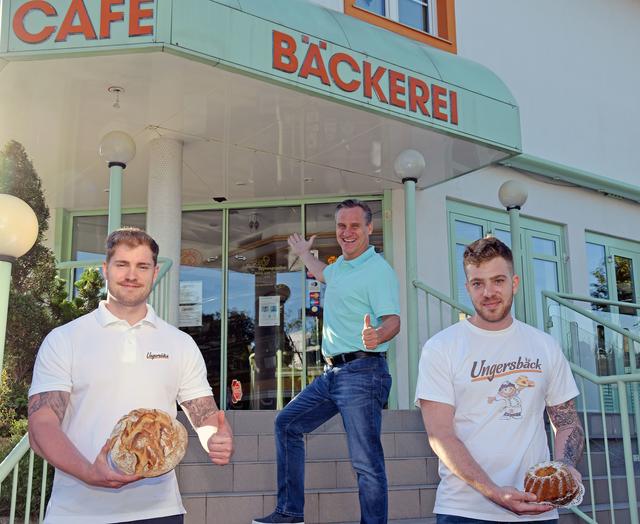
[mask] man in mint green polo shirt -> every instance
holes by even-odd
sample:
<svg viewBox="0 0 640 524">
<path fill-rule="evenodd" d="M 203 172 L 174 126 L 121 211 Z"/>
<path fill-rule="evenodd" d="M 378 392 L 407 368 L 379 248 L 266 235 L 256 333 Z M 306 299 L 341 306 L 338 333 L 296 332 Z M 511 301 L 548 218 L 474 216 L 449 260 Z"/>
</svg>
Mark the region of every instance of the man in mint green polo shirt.
<svg viewBox="0 0 640 524">
<path fill-rule="evenodd" d="M 366 203 L 356 200 L 345 200 L 336 207 L 336 237 L 343 254 L 329 267 L 310 253 L 315 236 L 308 240 L 297 234 L 289 236 L 289 246 L 317 279 L 326 283 L 324 307 L 322 350 L 327 363 L 324 373 L 292 400 L 275 419 L 278 489 L 276 510 L 269 516 L 253 520 L 253 524 L 279 523 L 300 524 L 304 522 L 304 476 L 305 454 L 303 437 L 337 414 L 341 414 L 346 432 L 352 464 L 357 474 L 362 524 L 382 524 L 387 522 L 387 485 L 383 452 L 380 438 L 382 411 L 388 397 L 391 381 L 385 356 L 389 342 L 400 330 L 398 282 L 394 271 L 368 242 L 373 229 L 371 210 Z"/>
</svg>

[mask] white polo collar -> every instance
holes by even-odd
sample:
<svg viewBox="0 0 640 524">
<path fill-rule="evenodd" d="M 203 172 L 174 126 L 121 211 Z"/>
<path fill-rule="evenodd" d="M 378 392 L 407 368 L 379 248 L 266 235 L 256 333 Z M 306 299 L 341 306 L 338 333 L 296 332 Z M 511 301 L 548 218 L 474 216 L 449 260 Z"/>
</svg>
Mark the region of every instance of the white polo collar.
<svg viewBox="0 0 640 524">
<path fill-rule="evenodd" d="M 98 308 L 94 311 L 99 324 L 103 327 L 113 324 L 120 323 L 124 323 L 131 327 L 127 321 L 116 316 L 106 307 L 106 301 L 102 300 L 99 304 Z M 146 324 L 156 327 L 158 319 L 154 310 L 150 304 L 146 304 L 147 310 L 146 316 L 135 325 Z"/>
</svg>

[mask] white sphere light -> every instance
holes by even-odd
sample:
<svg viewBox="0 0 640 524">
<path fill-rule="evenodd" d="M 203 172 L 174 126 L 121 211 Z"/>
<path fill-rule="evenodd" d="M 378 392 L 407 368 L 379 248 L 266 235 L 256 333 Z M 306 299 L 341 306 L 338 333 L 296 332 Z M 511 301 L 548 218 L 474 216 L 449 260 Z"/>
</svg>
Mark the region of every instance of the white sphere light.
<svg viewBox="0 0 640 524">
<path fill-rule="evenodd" d="M 36 241 L 38 236 L 38 220 L 36 214 L 28 204 L 22 200 L 12 195 L 6 194 L 0 194 L 0 256 L 17 258 L 29 251 Z"/>
<path fill-rule="evenodd" d="M 419 179 L 424 171 L 426 164 L 424 157 L 420 152 L 412 149 L 407 149 L 398 155 L 394 162 L 394 171 L 400 179 Z"/>
<path fill-rule="evenodd" d="M 526 186 L 522 182 L 515 180 L 509 180 L 501 185 L 499 189 L 498 196 L 501 203 L 506 209 L 521 208 L 527 200 L 528 194 Z"/>
<path fill-rule="evenodd" d="M 100 142 L 99 153 L 102 158 L 109 163 L 114 162 L 126 164 L 136 155 L 136 146 L 134 141 L 129 134 L 121 131 L 112 131 L 103 136 Z"/>
</svg>

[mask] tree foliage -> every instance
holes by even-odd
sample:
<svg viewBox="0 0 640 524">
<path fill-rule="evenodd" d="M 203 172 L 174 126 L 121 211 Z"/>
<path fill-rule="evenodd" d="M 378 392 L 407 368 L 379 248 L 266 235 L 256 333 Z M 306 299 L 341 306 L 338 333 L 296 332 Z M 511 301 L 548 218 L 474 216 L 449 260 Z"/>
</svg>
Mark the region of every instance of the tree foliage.
<svg viewBox="0 0 640 524">
<path fill-rule="evenodd" d="M 26 396 L 37 351 L 44 338 L 52 329 L 94 309 L 99 301 L 104 282 L 99 272 L 95 270 L 85 272 L 80 280 L 75 283 L 76 297 L 68 300 L 65 280 L 58 278 L 54 254 L 43 242 L 47 231 L 50 213 L 39 177 L 23 146 L 15 141 L 10 141 L 0 153 L 0 193 L 11 194 L 25 201 L 34 211 L 38 220 L 39 230 L 36 242 L 32 249 L 12 264 L 12 279 L 10 291 L 4 359 L 4 386 L 8 391 L 0 396 L 2 418 L 0 422 L 0 439 L 10 437 L 14 421 L 26 418 Z M 14 415 L 5 417 L 5 413 Z"/>
</svg>

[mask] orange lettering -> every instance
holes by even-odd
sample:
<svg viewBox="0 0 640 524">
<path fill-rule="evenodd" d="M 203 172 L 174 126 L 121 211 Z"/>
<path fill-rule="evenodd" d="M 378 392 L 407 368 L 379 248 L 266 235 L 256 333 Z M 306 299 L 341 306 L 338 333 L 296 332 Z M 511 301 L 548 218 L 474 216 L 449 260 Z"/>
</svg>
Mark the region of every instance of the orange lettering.
<svg viewBox="0 0 640 524">
<path fill-rule="evenodd" d="M 13 30 L 16 36 L 25 43 L 34 44 L 44 42 L 52 35 L 55 30 L 55 26 L 45 26 L 39 33 L 29 33 L 24 26 L 24 20 L 28 13 L 33 10 L 38 10 L 42 12 L 48 17 L 57 16 L 57 11 L 52 5 L 45 1 L 41 0 L 33 0 L 21 5 L 16 11 L 13 21 Z"/>
<path fill-rule="evenodd" d="M 447 100 L 443 97 L 446 96 L 447 90 L 440 86 L 434 84 L 432 87 L 432 110 L 433 116 L 437 119 L 445 121 L 449 120 L 447 114 L 442 112 L 441 109 L 447 109 Z"/>
<path fill-rule="evenodd" d="M 85 6 L 82 0 L 72 0 L 66 15 L 61 25 L 55 40 L 57 42 L 66 41 L 68 35 L 77 34 L 83 34 L 87 40 L 93 40 L 97 38 L 95 31 Z M 72 25 L 77 14 L 79 25 Z"/>
<path fill-rule="evenodd" d="M 120 11 L 114 13 L 112 10 L 112 5 L 123 5 L 125 0 L 102 0 L 101 5 L 100 32 L 100 39 L 108 39 L 111 35 L 111 22 L 124 21 L 124 13 Z"/>
<path fill-rule="evenodd" d="M 450 120 L 451 124 L 458 125 L 458 111 L 457 96 L 457 92 L 453 91 L 449 91 L 450 98 Z"/>
<path fill-rule="evenodd" d="M 386 71 L 386 68 L 382 67 L 378 67 L 372 76 L 372 67 L 370 63 L 364 60 L 364 70 L 363 74 L 364 78 L 364 96 L 368 98 L 372 98 L 372 88 L 375 92 L 379 100 L 384 103 L 388 103 L 387 99 L 379 85 L 379 81 Z"/>
<path fill-rule="evenodd" d="M 143 26 L 139 24 L 141 20 L 153 18 L 153 9 L 142 9 L 140 5 L 154 1 L 152 0 L 131 0 L 129 20 L 129 36 L 140 36 L 153 34 L 153 25 L 147 25 Z"/>
<path fill-rule="evenodd" d="M 330 81 L 327 72 L 320 50 L 317 44 L 310 44 L 300 69 L 299 76 L 306 79 L 310 74 L 317 77 L 326 85 L 330 85 Z"/>
<path fill-rule="evenodd" d="M 279 70 L 289 73 L 296 73 L 298 66 L 298 61 L 295 55 L 296 49 L 296 43 L 293 37 L 281 32 L 273 30 L 273 60 L 272 67 Z"/>
<path fill-rule="evenodd" d="M 430 117 L 430 114 L 426 106 L 430 95 L 428 85 L 422 80 L 409 76 L 409 109 L 413 112 L 417 112 L 418 107 L 424 116 Z M 418 94 L 418 90 L 420 90 L 420 94 Z"/>
<path fill-rule="evenodd" d="M 338 72 L 338 65 L 343 62 L 349 65 L 351 69 L 354 73 L 360 73 L 360 68 L 356 62 L 351 56 L 344 53 L 336 53 L 330 58 L 329 65 L 330 74 L 335 84 L 341 89 L 348 92 L 356 91 L 360 87 L 361 82 L 355 79 L 349 82 L 344 82 Z"/>
<path fill-rule="evenodd" d="M 389 70 L 389 100 L 392 105 L 402 108 L 406 108 L 406 102 L 398 97 L 406 94 L 406 89 L 404 85 L 405 79 L 405 75 L 393 70 Z"/>
</svg>

